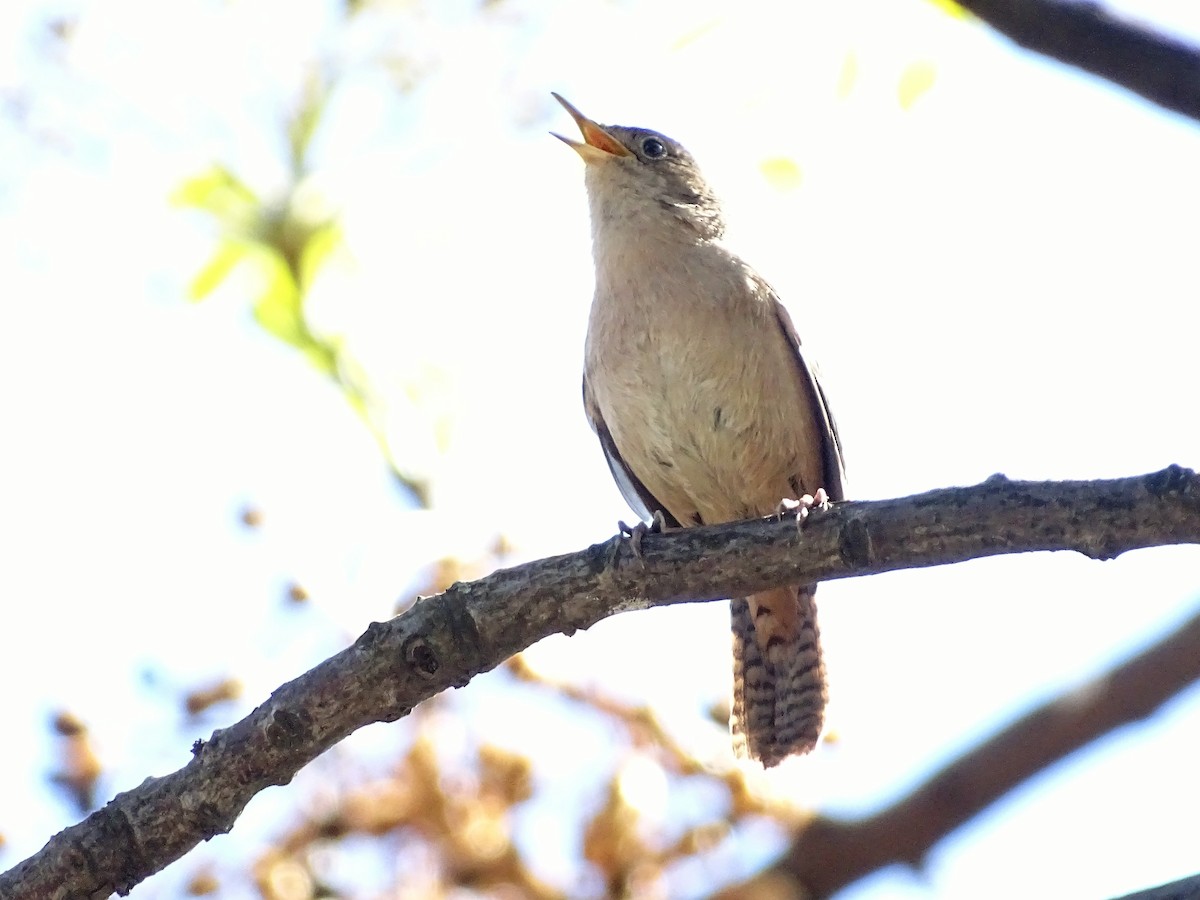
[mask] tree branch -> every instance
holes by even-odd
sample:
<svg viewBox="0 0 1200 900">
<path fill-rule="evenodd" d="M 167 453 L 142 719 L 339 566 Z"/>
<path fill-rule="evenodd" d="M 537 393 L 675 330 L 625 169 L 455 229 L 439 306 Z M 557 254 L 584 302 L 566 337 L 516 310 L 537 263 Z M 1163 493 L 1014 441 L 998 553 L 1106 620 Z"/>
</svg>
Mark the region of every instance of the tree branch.
<svg viewBox="0 0 1200 900">
<path fill-rule="evenodd" d="M 806 897 L 824 897 L 891 863 L 907 863 L 917 868 L 937 842 L 1018 785 L 1097 738 L 1124 725 L 1147 717 L 1181 690 L 1200 679 L 1200 615 L 1196 616 L 1159 643 L 1115 668 L 1032 711 L 954 761 L 895 804 L 862 820 L 844 822 L 819 816 L 804 827 L 777 868 L 797 879 Z"/>
<path fill-rule="evenodd" d="M 998 475 L 975 487 L 942 489 L 902 499 L 842 504 L 811 517 L 800 532 L 791 520 L 767 519 L 646 536 L 640 561 L 620 537 L 579 552 L 501 570 L 473 583 L 459 583 L 385 623 L 373 623 L 355 644 L 282 687 L 243 720 L 195 745 L 192 759 L 184 768 L 118 795 L 102 809 L 54 837 L 41 851 L 0 876 L 0 899 L 121 895 L 204 840 L 228 831 L 249 800 L 266 786 L 287 784 L 298 769 L 361 726 L 403 717 L 418 703 L 452 686 L 459 687 L 540 639 L 556 632 L 570 634 L 618 612 L 674 603 L 744 595 L 780 583 L 832 579 L 1002 554 L 1042 550 L 1074 550 L 1101 560 L 1135 548 L 1200 541 L 1200 480 L 1193 471 L 1174 466 L 1150 475 L 1093 482 L 1015 482 Z"/>
<path fill-rule="evenodd" d="M 1175 882 L 1115 898 L 1115 900 L 1200 900 L 1200 875 L 1193 875 Z"/>
<path fill-rule="evenodd" d="M 1019 45 L 1101 77 L 1131 91 L 1156 104 L 1200 121 L 1200 49 L 1173 38 L 1145 29 L 1105 11 L 1097 3 L 1078 0 L 957 0 L 958 4 Z"/>
</svg>

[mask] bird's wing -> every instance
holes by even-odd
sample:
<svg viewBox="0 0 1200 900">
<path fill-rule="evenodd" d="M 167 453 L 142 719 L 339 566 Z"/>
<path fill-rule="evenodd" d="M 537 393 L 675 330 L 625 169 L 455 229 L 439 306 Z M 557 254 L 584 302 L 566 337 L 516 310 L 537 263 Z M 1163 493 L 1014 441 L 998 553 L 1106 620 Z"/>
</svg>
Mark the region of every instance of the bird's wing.
<svg viewBox="0 0 1200 900">
<path fill-rule="evenodd" d="M 622 495 L 633 511 L 645 521 L 652 520 L 654 512 L 661 512 L 668 527 L 679 527 L 679 523 L 652 494 L 624 462 L 599 409 L 591 396 L 585 374 L 583 381 L 583 399 L 585 412 L 590 424 L 598 437 L 612 476 Z"/>
<path fill-rule="evenodd" d="M 794 352 L 794 358 L 804 382 L 808 385 L 813 406 L 819 417 L 823 433 L 821 453 L 824 476 L 823 486 L 832 501 L 845 500 L 845 465 L 837 426 L 815 367 L 805 356 L 798 333 L 787 310 L 769 287 L 763 284 L 770 295 L 776 317 L 785 338 Z"/>
</svg>

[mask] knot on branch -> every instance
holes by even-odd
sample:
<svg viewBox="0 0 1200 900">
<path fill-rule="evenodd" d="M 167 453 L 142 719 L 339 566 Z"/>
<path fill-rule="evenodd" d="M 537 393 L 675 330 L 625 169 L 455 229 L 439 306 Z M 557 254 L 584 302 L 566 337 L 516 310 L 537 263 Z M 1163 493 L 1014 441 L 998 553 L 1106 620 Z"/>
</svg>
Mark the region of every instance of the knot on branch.
<svg viewBox="0 0 1200 900">
<path fill-rule="evenodd" d="M 418 674 L 426 678 L 432 678 L 438 671 L 440 667 L 440 662 L 436 654 L 425 639 L 419 636 L 413 636 L 404 642 L 403 653 L 405 659 L 415 670 Z"/>
<path fill-rule="evenodd" d="M 382 622 L 374 621 L 368 624 L 366 631 L 358 638 L 357 644 L 364 649 L 368 649 L 382 640 L 388 635 L 389 629 L 388 624 Z"/>
<path fill-rule="evenodd" d="M 1188 489 L 1196 475 L 1194 471 L 1176 464 L 1172 464 L 1158 472 L 1149 474 L 1145 478 L 1146 489 L 1154 496 L 1161 497 L 1170 493 L 1184 492 Z"/>
<path fill-rule="evenodd" d="M 866 566 L 872 558 L 872 542 L 868 527 L 862 520 L 856 517 L 850 517 L 840 530 L 838 537 L 838 546 L 839 554 L 844 562 L 849 566 Z"/>
<path fill-rule="evenodd" d="M 279 746 L 286 746 L 293 745 L 305 735 L 308 723 L 306 718 L 288 709 L 281 708 L 273 711 L 266 725 L 265 731 L 268 739 L 272 744 Z"/>
</svg>

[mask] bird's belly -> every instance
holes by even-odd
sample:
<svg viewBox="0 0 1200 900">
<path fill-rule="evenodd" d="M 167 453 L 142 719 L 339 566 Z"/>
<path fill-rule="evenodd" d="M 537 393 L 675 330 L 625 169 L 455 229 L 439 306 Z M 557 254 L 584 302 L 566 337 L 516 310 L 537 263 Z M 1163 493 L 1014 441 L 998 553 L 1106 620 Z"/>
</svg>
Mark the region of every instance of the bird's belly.
<svg viewBox="0 0 1200 900">
<path fill-rule="evenodd" d="M 627 465 L 661 504 L 683 524 L 723 522 L 771 513 L 783 497 L 794 498 L 819 486 L 820 460 L 803 458 L 803 448 L 820 446 L 808 399 L 791 360 L 759 360 L 752 353 L 739 358 L 725 348 L 710 361 L 697 354 L 648 355 L 644 359 L 626 358 L 627 365 L 600 385 L 597 399 L 613 438 Z"/>
</svg>

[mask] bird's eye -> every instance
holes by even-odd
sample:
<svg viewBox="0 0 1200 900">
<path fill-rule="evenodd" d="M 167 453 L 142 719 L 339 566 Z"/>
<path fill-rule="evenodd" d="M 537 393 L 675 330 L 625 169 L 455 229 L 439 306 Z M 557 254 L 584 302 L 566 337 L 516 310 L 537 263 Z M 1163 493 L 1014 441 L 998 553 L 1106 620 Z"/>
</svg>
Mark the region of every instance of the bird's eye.
<svg viewBox="0 0 1200 900">
<path fill-rule="evenodd" d="M 646 157 L 656 159 L 664 157 L 667 153 L 666 147 L 659 139 L 652 137 L 648 137 L 642 141 L 642 150 Z"/>
</svg>

